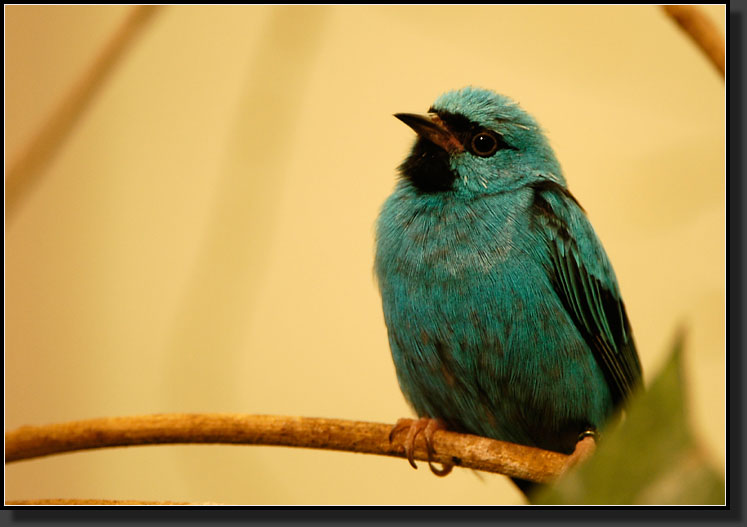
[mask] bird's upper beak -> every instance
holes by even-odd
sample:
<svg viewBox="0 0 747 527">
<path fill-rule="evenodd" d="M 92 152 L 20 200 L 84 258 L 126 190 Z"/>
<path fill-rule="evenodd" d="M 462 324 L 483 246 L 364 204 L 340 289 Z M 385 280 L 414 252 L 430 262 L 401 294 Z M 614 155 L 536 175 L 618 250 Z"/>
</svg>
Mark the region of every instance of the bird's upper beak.
<svg viewBox="0 0 747 527">
<path fill-rule="evenodd" d="M 421 137 L 433 143 L 448 152 L 460 152 L 464 150 L 463 145 L 445 125 L 441 119 L 435 114 L 423 115 L 407 113 L 397 113 L 394 116 L 409 126 Z"/>
</svg>

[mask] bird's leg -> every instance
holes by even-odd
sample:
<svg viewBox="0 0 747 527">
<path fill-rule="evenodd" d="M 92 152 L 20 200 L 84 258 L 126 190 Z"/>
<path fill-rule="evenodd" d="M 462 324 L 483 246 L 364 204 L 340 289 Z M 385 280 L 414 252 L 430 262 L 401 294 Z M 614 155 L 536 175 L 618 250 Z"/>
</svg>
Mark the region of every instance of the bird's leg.
<svg viewBox="0 0 747 527">
<path fill-rule="evenodd" d="M 561 475 L 566 473 L 571 468 L 585 461 L 592 456 L 596 448 L 596 432 L 592 430 L 587 430 L 580 434 L 574 449 L 573 453 L 569 455 L 561 471 Z"/>
<path fill-rule="evenodd" d="M 404 447 L 405 453 L 410 464 L 413 468 L 417 469 L 417 466 L 414 461 L 414 441 L 416 436 L 419 431 L 417 428 L 418 421 L 407 418 L 400 418 L 390 432 L 389 437 L 389 442 L 391 443 L 395 435 L 404 430 L 408 430 L 407 436 L 404 442 Z"/>
<path fill-rule="evenodd" d="M 428 457 L 428 464 L 433 474 L 442 477 L 448 475 L 452 470 L 454 465 L 451 463 L 443 463 L 441 468 L 437 469 L 432 462 L 432 455 L 435 451 L 432 444 L 432 435 L 438 430 L 445 429 L 444 423 L 438 419 L 429 419 L 424 431 L 424 437 L 426 442 Z"/>
<path fill-rule="evenodd" d="M 444 429 L 444 425 L 441 420 L 424 417 L 416 420 L 405 418 L 399 419 L 391 431 L 389 437 L 390 442 L 397 433 L 407 429 L 407 435 L 404 441 L 404 447 L 405 453 L 409 462 L 412 467 L 418 469 L 414 460 L 415 442 L 418 435 L 423 432 L 427 450 L 429 467 L 434 474 L 440 476 L 444 476 L 451 472 L 453 464 L 443 464 L 442 469 L 438 469 L 432 464 L 431 457 L 434 451 L 432 441 L 433 435 L 437 430 Z"/>
</svg>

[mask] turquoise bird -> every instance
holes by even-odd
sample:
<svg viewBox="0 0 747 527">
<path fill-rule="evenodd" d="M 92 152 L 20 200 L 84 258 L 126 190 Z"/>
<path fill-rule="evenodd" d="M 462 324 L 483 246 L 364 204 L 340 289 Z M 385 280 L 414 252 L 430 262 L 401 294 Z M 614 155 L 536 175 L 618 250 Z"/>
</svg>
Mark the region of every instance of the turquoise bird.
<svg viewBox="0 0 747 527">
<path fill-rule="evenodd" d="M 412 465 L 415 438 L 422 432 L 432 453 L 432 433 L 441 428 L 572 454 L 586 437 L 593 438 L 642 382 L 641 366 L 614 270 L 584 211 L 568 189 L 558 161 L 536 121 L 510 98 L 487 90 L 469 87 L 440 95 L 426 115 L 395 114 L 418 134 L 411 152 L 399 168 L 400 180 L 383 206 L 377 224 L 375 267 L 393 360 L 402 392 L 421 420 L 401 420 L 392 433 L 407 430 L 406 451 Z M 435 473 L 448 474 L 449 465 L 440 470 L 431 465 Z M 532 485 L 514 480 L 525 492 Z"/>
</svg>

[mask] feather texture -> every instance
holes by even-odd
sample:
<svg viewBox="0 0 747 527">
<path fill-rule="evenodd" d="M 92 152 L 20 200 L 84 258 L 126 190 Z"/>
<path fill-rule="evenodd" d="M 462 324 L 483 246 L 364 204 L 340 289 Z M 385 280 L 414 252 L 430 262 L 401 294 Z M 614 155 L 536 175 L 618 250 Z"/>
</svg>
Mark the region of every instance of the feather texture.
<svg viewBox="0 0 747 527">
<path fill-rule="evenodd" d="M 582 208 L 567 189 L 558 162 L 535 120 L 507 97 L 476 88 L 467 88 L 442 95 L 431 108 L 435 123 L 454 136 L 440 146 L 421 136 L 400 168 L 401 178 L 383 207 L 377 223 L 376 270 L 392 354 L 401 390 L 419 416 L 440 418 L 449 429 L 570 453 L 581 431 L 599 429 L 641 381 L 641 370 L 629 323 L 612 267 Z M 501 145 L 484 156 L 469 143 L 479 132 L 501 140 Z M 442 149 L 459 141 L 464 148 Z"/>
</svg>

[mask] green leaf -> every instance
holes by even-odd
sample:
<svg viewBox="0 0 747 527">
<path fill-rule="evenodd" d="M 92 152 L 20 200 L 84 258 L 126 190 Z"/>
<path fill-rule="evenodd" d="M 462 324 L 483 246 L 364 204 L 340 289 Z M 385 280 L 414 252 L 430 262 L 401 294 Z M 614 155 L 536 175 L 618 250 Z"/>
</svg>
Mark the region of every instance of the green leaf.
<svg viewBox="0 0 747 527">
<path fill-rule="evenodd" d="M 712 468 L 690 431 L 687 419 L 682 376 L 682 354 L 684 338 L 681 331 L 677 336 L 669 361 L 647 391 L 641 391 L 632 398 L 625 420 L 607 427 L 595 454 L 586 462 L 570 471 L 554 485 L 537 493 L 531 500 L 533 504 L 637 504 L 642 505 L 725 504 L 725 485 L 723 476 Z"/>
</svg>

